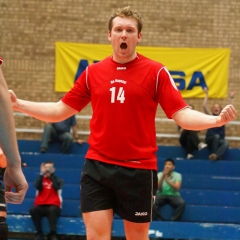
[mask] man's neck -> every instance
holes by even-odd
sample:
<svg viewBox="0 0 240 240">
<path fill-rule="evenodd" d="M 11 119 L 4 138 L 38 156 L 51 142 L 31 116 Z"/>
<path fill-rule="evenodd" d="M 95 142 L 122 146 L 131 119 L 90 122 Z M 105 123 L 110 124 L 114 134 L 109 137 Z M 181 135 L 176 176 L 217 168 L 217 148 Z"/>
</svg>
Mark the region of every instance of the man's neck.
<svg viewBox="0 0 240 240">
<path fill-rule="evenodd" d="M 118 63 L 120 64 L 124 64 L 132 61 L 137 57 L 137 53 L 135 51 L 134 54 L 130 57 L 126 58 L 128 57 L 119 57 L 118 55 L 114 54 L 113 55 L 113 60 Z"/>
</svg>

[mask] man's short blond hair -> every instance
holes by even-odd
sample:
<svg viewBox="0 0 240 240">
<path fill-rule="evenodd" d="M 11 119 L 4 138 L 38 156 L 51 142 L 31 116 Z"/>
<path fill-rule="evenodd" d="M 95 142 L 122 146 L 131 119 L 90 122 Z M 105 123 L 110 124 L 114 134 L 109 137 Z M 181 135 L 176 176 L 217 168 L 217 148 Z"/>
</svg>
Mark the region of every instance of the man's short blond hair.
<svg viewBox="0 0 240 240">
<path fill-rule="evenodd" d="M 143 24 L 142 19 L 138 12 L 136 10 L 132 10 L 130 6 L 126 6 L 128 7 L 120 8 L 111 15 L 108 22 L 108 28 L 111 33 L 112 27 L 112 23 L 114 18 L 119 17 L 125 18 L 123 17 L 130 18 L 136 20 L 138 29 L 138 33 L 139 33 L 143 30 L 142 29 Z"/>
</svg>

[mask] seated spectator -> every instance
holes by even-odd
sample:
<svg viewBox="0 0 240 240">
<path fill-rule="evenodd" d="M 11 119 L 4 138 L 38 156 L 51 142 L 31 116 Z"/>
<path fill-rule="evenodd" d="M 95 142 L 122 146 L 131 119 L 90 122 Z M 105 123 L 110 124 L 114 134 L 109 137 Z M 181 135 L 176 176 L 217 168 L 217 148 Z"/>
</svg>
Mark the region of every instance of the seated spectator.
<svg viewBox="0 0 240 240">
<path fill-rule="evenodd" d="M 205 141 L 208 146 L 211 153 L 209 156 L 209 159 L 214 161 L 215 160 L 220 160 L 225 151 L 229 148 L 229 144 L 225 139 L 225 125 L 224 125 L 220 127 L 210 128 L 207 130 L 206 135 Z M 213 105 L 211 113 L 209 110 L 207 106 L 208 98 L 208 89 L 204 88 L 205 93 L 205 97 L 203 103 L 204 112 L 207 114 L 216 116 L 219 115 L 222 109 L 220 104 L 217 103 Z M 231 96 L 231 100 L 233 101 L 234 96 L 235 92 L 232 92 L 230 96 Z"/>
<path fill-rule="evenodd" d="M 49 141 L 53 142 L 58 140 L 62 143 L 61 152 L 62 153 L 64 154 L 69 152 L 70 147 L 74 139 L 77 143 L 81 144 L 85 141 L 78 139 L 76 116 L 74 115 L 60 122 L 52 123 L 48 123 L 45 125 L 42 137 L 40 151 L 41 153 L 45 153 L 47 150 Z M 72 134 L 71 131 L 70 131 L 72 128 Z"/>
<path fill-rule="evenodd" d="M 57 240 L 56 229 L 57 224 L 57 220 L 60 216 L 62 203 L 62 196 L 61 196 L 63 184 L 63 180 L 57 177 L 54 173 L 55 170 L 53 161 L 47 161 L 42 163 L 40 169 L 40 174 L 34 182 L 34 186 L 37 190 L 36 197 L 34 202 L 34 206 L 30 209 L 30 213 L 37 232 L 36 236 L 34 240 L 44 240 L 44 235 L 42 230 L 42 226 L 41 222 L 43 217 L 45 217 L 48 219 L 51 233 L 48 236 L 48 240 Z"/>
<path fill-rule="evenodd" d="M 183 129 L 178 126 L 180 134 L 179 141 L 181 145 L 186 151 L 186 158 L 188 159 L 192 159 L 194 158 L 193 151 L 195 150 L 199 150 L 199 151 L 208 146 L 204 143 L 200 141 L 198 135 L 198 131 L 188 130 Z M 193 105 L 189 105 L 189 108 L 194 109 Z"/>
<path fill-rule="evenodd" d="M 180 221 L 182 215 L 185 208 L 185 203 L 184 199 L 180 195 L 179 191 L 181 187 L 182 178 L 181 174 L 174 171 L 175 167 L 175 163 L 173 159 L 169 158 L 165 160 L 164 167 L 163 171 L 158 173 L 158 190 L 157 194 L 153 208 L 153 220 L 164 220 L 161 215 L 160 211 L 163 206 L 167 204 L 169 204 L 173 209 L 174 207 L 174 213 L 172 217 L 171 218 L 172 221 Z"/>
</svg>

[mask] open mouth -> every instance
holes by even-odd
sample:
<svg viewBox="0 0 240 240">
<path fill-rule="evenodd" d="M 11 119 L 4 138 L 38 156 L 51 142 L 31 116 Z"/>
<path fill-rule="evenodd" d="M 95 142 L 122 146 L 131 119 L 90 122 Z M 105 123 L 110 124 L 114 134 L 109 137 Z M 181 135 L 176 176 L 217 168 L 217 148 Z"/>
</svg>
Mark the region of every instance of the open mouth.
<svg viewBox="0 0 240 240">
<path fill-rule="evenodd" d="M 124 50 L 127 49 L 127 44 L 125 43 L 121 43 L 120 48 Z"/>
</svg>

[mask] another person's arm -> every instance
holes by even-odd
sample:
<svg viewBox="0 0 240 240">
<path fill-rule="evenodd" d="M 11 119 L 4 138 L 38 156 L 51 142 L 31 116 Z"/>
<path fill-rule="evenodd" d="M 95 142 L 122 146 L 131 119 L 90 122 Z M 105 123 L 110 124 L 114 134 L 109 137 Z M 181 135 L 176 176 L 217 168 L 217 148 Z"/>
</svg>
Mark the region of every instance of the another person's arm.
<svg viewBox="0 0 240 240">
<path fill-rule="evenodd" d="M 51 175 L 51 179 L 53 184 L 53 188 L 56 190 L 59 190 L 63 188 L 64 182 L 61 178 L 58 178 L 53 172 Z"/>
<path fill-rule="evenodd" d="M 204 88 L 205 96 L 205 97 L 203 101 L 203 107 L 205 114 L 211 115 L 211 113 L 208 108 L 207 104 L 208 100 L 208 88 L 206 87 Z"/>
<path fill-rule="evenodd" d="M 235 91 L 232 91 L 230 94 L 231 104 L 234 105 L 234 99 Z"/>
<path fill-rule="evenodd" d="M 181 182 L 179 181 L 173 182 L 172 183 L 169 179 L 167 175 L 165 178 L 165 180 L 170 186 L 172 188 L 177 191 L 179 191 L 181 187 Z"/>
<path fill-rule="evenodd" d="M 76 125 L 72 126 L 72 128 L 73 136 L 75 140 L 79 139 L 78 136 L 77 130 L 77 126 Z"/>
<path fill-rule="evenodd" d="M 77 125 L 73 125 L 75 126 L 72 126 L 73 136 L 74 140 L 79 144 L 81 144 L 85 142 L 84 140 L 79 139 L 77 131 Z"/>
<path fill-rule="evenodd" d="M 1 67 L 0 68 L 0 128 L 0 145 L 6 157 L 7 161 L 7 167 L 4 176 L 5 190 L 6 190 L 5 194 L 5 198 L 7 202 L 11 203 L 18 204 L 22 202 L 25 196 L 26 192 L 28 188 L 28 185 L 24 176 L 22 172 L 21 165 L 21 161 L 18 149 L 16 136 L 15 127 L 13 116 L 12 106 L 9 94 L 8 89 Z M 16 188 L 16 192 L 12 192 L 12 188 Z M 1 58 L 0 60 L 0 66 L 1 64 Z"/>
<path fill-rule="evenodd" d="M 43 175 L 39 175 L 34 182 L 34 186 L 37 190 L 41 191 L 39 190 L 42 190 L 42 186 L 43 188 L 42 183 L 43 179 Z"/>
<path fill-rule="evenodd" d="M 158 180 L 158 190 L 162 191 L 160 190 L 162 190 L 162 185 L 165 175 L 162 171 L 160 178 Z"/>
<path fill-rule="evenodd" d="M 40 174 L 36 179 L 34 182 L 34 186 L 37 190 L 41 191 L 39 190 L 42 190 L 43 187 L 42 184 L 43 179 L 45 172 L 44 164 L 43 162 L 40 166 Z"/>
<path fill-rule="evenodd" d="M 164 167 L 163 171 L 162 172 L 158 174 L 158 189 L 161 190 L 162 189 L 162 185 L 163 181 L 168 173 L 169 173 L 169 170 L 168 169 Z"/>
</svg>

